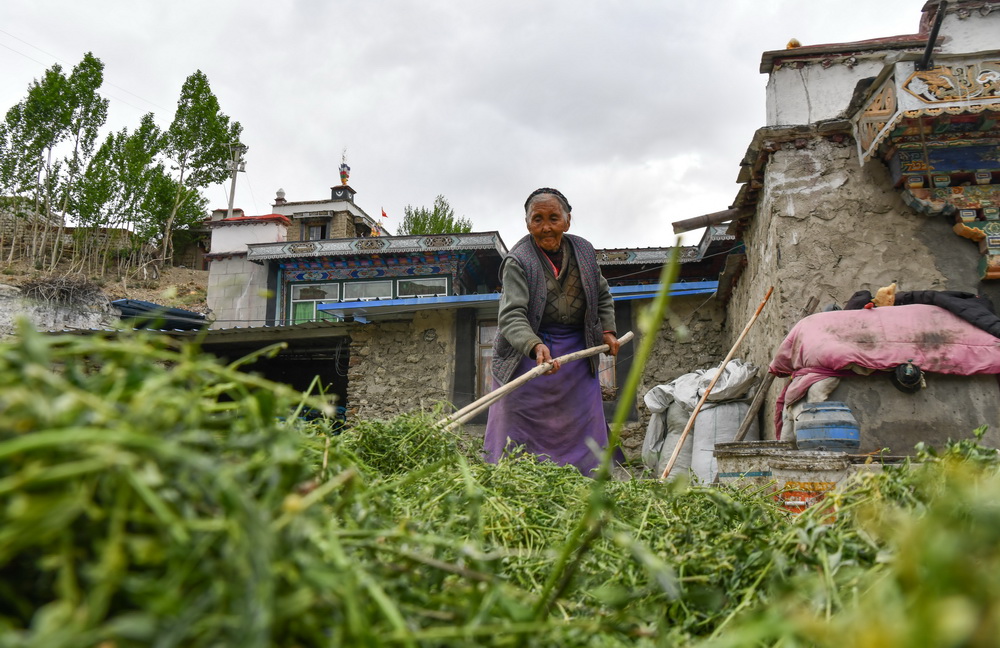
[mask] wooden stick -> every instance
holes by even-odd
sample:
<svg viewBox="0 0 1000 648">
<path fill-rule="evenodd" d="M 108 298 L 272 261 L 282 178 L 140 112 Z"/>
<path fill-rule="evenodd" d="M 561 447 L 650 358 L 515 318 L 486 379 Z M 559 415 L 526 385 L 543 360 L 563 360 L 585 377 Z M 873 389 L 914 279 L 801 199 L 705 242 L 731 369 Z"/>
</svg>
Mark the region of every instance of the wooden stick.
<svg viewBox="0 0 1000 648">
<path fill-rule="evenodd" d="M 551 362 L 539 365 L 515 379 L 500 387 L 449 416 L 439 421 L 437 425 L 444 425 L 446 430 L 450 430 L 467 421 L 493 403 L 532 379 L 550 370 L 555 362 L 563 364 L 609 351 L 609 346 L 605 344 L 574 352 L 557 358 Z M 618 339 L 620 345 L 627 343 L 634 337 L 633 332 L 629 331 Z"/>
<path fill-rule="evenodd" d="M 756 418 L 768 391 L 775 378 L 774 374 L 767 373 L 754 397 L 733 441 L 738 442 L 743 441 Z M 814 312 L 819 302 L 820 301 L 814 296 L 808 300 L 806 305 L 802 310 L 800 318 L 810 315 Z"/>
<path fill-rule="evenodd" d="M 482 405 L 490 404 L 518 386 L 534 377 L 546 373 L 538 369 L 544 367 L 551 368 L 551 364 L 544 364 L 536 367 L 526 374 L 473 402 L 438 422 L 439 425 L 448 424 L 474 410 L 479 411 Z M 556 359 L 561 363 L 572 361 L 607 351 L 608 345 L 600 345 L 592 348 L 571 353 Z M 619 339 L 620 345 L 628 342 L 633 336 L 632 332 L 628 332 Z M 518 383 L 511 388 L 511 383 Z M 529 377 L 525 378 L 528 374 L 533 374 Z"/>
<path fill-rule="evenodd" d="M 683 444 L 694 423 L 699 412 L 714 386 L 723 373 L 728 363 L 765 306 L 773 291 L 773 286 L 768 289 L 764 298 L 730 350 L 712 380 L 707 387 L 695 407 L 660 478 L 665 479 L 672 469 L 680 453 Z"/>
<path fill-rule="evenodd" d="M 743 441 L 756 418 L 757 414 L 761 407 L 767 392 L 775 378 L 774 374 L 768 373 L 763 379 L 735 436 L 732 442 L 739 442 Z"/>
</svg>

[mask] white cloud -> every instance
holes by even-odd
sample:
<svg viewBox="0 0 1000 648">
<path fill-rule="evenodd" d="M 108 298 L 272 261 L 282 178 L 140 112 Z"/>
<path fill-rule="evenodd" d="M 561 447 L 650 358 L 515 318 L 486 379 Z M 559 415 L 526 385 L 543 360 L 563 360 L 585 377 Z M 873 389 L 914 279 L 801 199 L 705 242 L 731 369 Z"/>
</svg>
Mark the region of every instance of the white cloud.
<svg viewBox="0 0 1000 648">
<path fill-rule="evenodd" d="M 292 2 L 175 0 L 169 3 L 139 3 L 127 0 L 8 0 L 0 5 L 0 108 L 5 110 L 23 97 L 28 84 L 55 61 L 70 69 L 89 50 L 106 63 L 106 94 L 113 99 L 109 128 L 135 127 L 144 112 L 154 111 L 161 126 L 170 123 L 181 84 L 196 68 L 206 72 L 225 112 L 244 125 L 248 168 L 238 185 L 236 203 L 251 213 L 268 213 L 275 189 L 284 188 L 290 201 L 324 198 L 335 183 L 342 150 L 346 148 L 359 205 L 374 216 L 386 209 L 393 230 L 406 205 L 429 205 L 439 193 L 481 230 L 499 230 L 508 246 L 523 234 L 521 205 L 527 193 L 539 186 L 559 186 L 575 205 L 574 231 L 604 246 L 637 247 L 672 244 L 671 222 L 727 208 L 735 196 L 738 165 L 756 129 L 763 125 L 765 77 L 757 72 L 762 51 L 782 48 L 791 36 L 806 44 L 849 41 L 916 32 L 923 0 L 804 2 L 783 0 L 676 3 L 629 0 L 614 3 L 583 0 L 485 2 L 300 0 Z M 224 187 L 207 191 L 214 206 L 226 204 Z"/>
</svg>

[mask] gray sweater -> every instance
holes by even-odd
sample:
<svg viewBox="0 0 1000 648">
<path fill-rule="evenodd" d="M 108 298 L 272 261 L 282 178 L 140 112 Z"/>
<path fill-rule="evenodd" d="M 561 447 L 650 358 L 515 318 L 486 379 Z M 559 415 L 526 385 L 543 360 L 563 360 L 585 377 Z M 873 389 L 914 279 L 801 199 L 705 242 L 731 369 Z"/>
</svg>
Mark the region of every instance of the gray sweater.
<svg viewBox="0 0 1000 648">
<path fill-rule="evenodd" d="M 527 316 L 529 290 L 524 270 L 515 258 L 509 258 L 504 265 L 502 278 L 503 292 L 500 300 L 498 326 L 503 335 L 512 346 L 525 356 L 530 356 L 534 347 L 543 341 L 532 329 Z M 547 288 L 550 292 L 555 291 L 555 295 L 549 295 L 549 302 L 555 304 L 555 319 L 543 319 L 543 323 L 572 323 L 579 322 L 583 313 L 571 309 L 571 305 L 562 292 L 563 282 L 556 278 L 550 264 L 543 260 Z M 616 330 L 613 300 L 607 282 L 602 275 L 599 280 L 598 313 L 603 330 L 612 332 Z M 563 245 L 564 261 L 560 276 L 564 277 L 572 247 L 564 240 Z M 532 246 L 538 254 L 544 256 L 532 242 Z"/>
</svg>

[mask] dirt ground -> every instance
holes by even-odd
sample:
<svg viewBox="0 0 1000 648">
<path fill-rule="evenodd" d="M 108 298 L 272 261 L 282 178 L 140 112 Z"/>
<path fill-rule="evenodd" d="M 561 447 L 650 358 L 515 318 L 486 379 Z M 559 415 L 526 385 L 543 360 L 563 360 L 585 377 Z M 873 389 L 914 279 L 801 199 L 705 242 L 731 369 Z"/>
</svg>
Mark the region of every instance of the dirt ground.
<svg viewBox="0 0 1000 648">
<path fill-rule="evenodd" d="M 207 313 L 207 293 L 208 271 L 177 267 L 167 267 L 162 270 L 158 278 L 134 279 L 126 279 L 110 277 L 88 277 L 88 279 L 98 285 L 109 300 L 128 299 L 147 301 L 173 308 L 180 308 L 199 313 Z M 27 262 L 15 262 L 10 265 L 5 262 L 0 265 L 0 284 L 20 286 L 47 274 L 36 270 Z"/>
<path fill-rule="evenodd" d="M 207 296 L 208 271 L 174 267 L 167 267 L 162 270 L 159 279 L 128 283 L 124 282 L 109 283 L 105 287 L 105 292 L 111 300 L 122 299 L 136 299 L 155 303 L 171 307 L 180 308 L 200 313 L 207 313 Z"/>
</svg>

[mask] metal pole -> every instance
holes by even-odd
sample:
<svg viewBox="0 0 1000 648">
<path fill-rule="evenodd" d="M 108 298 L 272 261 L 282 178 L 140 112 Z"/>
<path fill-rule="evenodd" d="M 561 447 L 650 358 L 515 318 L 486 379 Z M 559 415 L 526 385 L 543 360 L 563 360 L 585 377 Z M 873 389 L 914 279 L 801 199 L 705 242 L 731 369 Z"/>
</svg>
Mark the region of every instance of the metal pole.
<svg viewBox="0 0 1000 648">
<path fill-rule="evenodd" d="M 928 69 L 931 63 L 931 58 L 941 24 L 943 20 L 948 3 L 947 0 L 940 0 L 935 18 L 923 56 L 917 63 L 915 67 L 916 71 L 924 71 Z"/>
<path fill-rule="evenodd" d="M 231 166 L 232 174 L 232 178 L 228 205 L 227 218 L 231 218 L 233 214 L 235 189 L 236 190 L 237 174 L 241 169 L 241 159 L 242 154 L 247 148 L 240 144 L 230 144 L 232 156 Z"/>
</svg>

